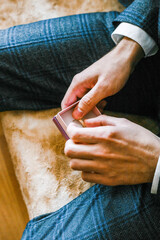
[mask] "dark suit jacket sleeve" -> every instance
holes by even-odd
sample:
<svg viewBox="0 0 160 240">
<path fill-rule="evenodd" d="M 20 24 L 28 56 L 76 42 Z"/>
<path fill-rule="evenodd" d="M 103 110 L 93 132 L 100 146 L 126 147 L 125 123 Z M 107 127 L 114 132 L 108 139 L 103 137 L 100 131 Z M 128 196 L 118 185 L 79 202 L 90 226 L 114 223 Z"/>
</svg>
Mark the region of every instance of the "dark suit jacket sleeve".
<svg viewBox="0 0 160 240">
<path fill-rule="evenodd" d="M 127 22 L 138 26 L 148 33 L 157 43 L 159 42 L 160 44 L 160 39 L 158 39 L 158 21 L 160 25 L 159 2 L 160 0 L 135 0 L 135 1 L 121 13 L 120 14 L 114 21 L 114 24 L 117 25 L 121 22 Z"/>
</svg>

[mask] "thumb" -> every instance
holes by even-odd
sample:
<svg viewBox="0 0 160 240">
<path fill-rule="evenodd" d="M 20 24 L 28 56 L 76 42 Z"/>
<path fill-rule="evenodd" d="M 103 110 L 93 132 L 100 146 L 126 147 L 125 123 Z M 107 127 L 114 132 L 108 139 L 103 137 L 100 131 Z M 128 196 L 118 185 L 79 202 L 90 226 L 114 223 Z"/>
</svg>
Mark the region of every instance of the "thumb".
<svg viewBox="0 0 160 240">
<path fill-rule="evenodd" d="M 75 119 L 80 119 L 84 116 L 95 107 L 97 103 L 101 100 L 102 100 L 103 97 L 99 87 L 98 88 L 98 84 L 97 84 L 85 95 L 84 96 L 80 101 L 78 105 L 76 107 L 73 112 L 73 114 L 72 114 Z"/>
</svg>

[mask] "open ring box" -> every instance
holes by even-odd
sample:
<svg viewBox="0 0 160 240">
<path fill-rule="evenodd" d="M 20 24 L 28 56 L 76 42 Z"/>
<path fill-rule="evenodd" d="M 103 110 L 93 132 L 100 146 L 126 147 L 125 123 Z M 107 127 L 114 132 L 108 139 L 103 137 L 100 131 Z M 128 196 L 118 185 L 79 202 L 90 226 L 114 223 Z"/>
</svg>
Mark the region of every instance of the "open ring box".
<svg viewBox="0 0 160 240">
<path fill-rule="evenodd" d="M 76 122 L 77 123 L 79 127 L 84 127 L 83 122 L 86 119 L 93 118 L 97 116 L 101 115 L 101 114 L 97 107 L 95 107 L 87 114 L 80 120 L 75 120 L 72 115 L 74 109 L 79 102 L 80 101 L 78 101 L 61 111 L 56 115 L 53 117 L 53 121 L 59 130 L 65 138 L 67 141 L 69 138 L 69 136 L 67 134 L 67 129 L 68 125 L 72 122 Z"/>
</svg>

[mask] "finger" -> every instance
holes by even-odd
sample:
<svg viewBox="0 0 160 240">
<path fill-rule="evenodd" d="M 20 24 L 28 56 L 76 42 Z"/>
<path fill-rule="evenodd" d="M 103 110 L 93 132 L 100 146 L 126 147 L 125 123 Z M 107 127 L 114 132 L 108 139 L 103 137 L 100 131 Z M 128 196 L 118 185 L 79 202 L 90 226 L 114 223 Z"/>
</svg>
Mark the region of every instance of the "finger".
<svg viewBox="0 0 160 240">
<path fill-rule="evenodd" d="M 81 175 L 83 180 L 87 182 L 95 183 L 100 184 L 111 186 L 114 186 L 115 184 L 114 179 L 110 179 L 106 176 L 108 175 L 103 174 L 88 172 L 83 171 Z"/>
<path fill-rule="evenodd" d="M 65 108 L 77 101 L 78 99 L 83 97 L 89 90 L 90 89 L 96 84 L 97 80 L 97 74 L 93 71 L 87 70 L 90 68 L 88 68 L 86 69 L 80 73 L 75 75 L 62 101 L 61 106 L 63 110 Z"/>
<path fill-rule="evenodd" d="M 72 140 L 68 140 L 65 145 L 65 147 L 64 151 L 67 156 L 71 158 L 88 159 L 92 159 L 97 157 L 97 155 L 95 154 L 97 147 L 93 144 L 94 145 L 90 144 L 75 144 Z"/>
<path fill-rule="evenodd" d="M 76 159 L 72 159 L 70 162 L 70 167 L 75 170 L 89 172 L 95 172 L 97 173 L 104 172 L 104 167 L 101 166 L 101 164 L 96 164 L 98 163 L 92 160 L 88 160 Z"/>
<path fill-rule="evenodd" d="M 84 121 L 85 126 L 88 127 L 106 126 L 114 126 L 119 125 L 120 121 L 120 118 L 113 117 L 105 115 L 101 115 L 99 116 L 94 118 L 86 119 Z"/>
<path fill-rule="evenodd" d="M 61 105 L 62 109 L 63 109 L 69 106 L 75 102 L 85 94 L 88 90 L 88 89 L 81 86 L 78 85 L 80 84 L 74 85 L 76 84 L 72 82 L 65 95 L 61 103 Z"/>
<path fill-rule="evenodd" d="M 67 128 L 67 133 L 69 136 L 73 141 L 74 142 L 84 143 L 88 143 L 92 144 L 93 143 L 97 143 L 103 141 L 105 141 L 107 137 L 108 136 L 113 132 L 115 127 L 113 126 L 101 126 L 96 128 L 88 127 L 82 128 L 76 127 L 74 123 L 70 123 L 68 127 Z"/>
<path fill-rule="evenodd" d="M 80 119 L 84 116 L 96 106 L 98 102 L 104 98 L 102 93 L 101 91 L 101 87 L 100 89 L 99 84 L 96 84 L 88 93 L 84 95 L 82 99 L 80 101 L 76 108 L 74 109 L 73 113 L 73 117 L 76 119 Z"/>
</svg>

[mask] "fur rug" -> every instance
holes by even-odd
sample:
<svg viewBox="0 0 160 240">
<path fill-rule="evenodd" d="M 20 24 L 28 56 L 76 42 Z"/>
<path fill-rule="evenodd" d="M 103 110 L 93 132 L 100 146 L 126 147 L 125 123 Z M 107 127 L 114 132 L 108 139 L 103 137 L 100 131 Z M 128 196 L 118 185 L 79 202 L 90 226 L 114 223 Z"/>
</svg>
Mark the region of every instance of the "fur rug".
<svg viewBox="0 0 160 240">
<path fill-rule="evenodd" d="M 62 0 L 1 0 L 0 17 L 0 29 L 4 28 L 19 24 L 27 23 L 48 18 L 58 17 L 68 15 L 82 13 L 100 11 L 105 11 L 114 10 L 121 11 L 125 8 L 116 0 L 68 0 L 70 1 Z"/>
<path fill-rule="evenodd" d="M 70 170 L 68 163 L 69 159 L 63 154 L 64 144 L 64 140 L 52 121 L 52 118 L 59 109 L 52 109 L 54 110 L 40 111 L 22 111 L 6 112 L 1 114 L 2 125 L 14 165 L 16 173 L 29 214 L 30 218 L 49 212 L 57 210 L 72 200 L 90 187 L 92 184 L 84 182 L 81 178 L 81 174 L 82 173 Z M 1 28 L 5 28 L 13 25 L 31 22 L 47 18 L 85 12 L 104 11 L 111 10 L 121 10 L 124 8 L 115 0 L 72 0 L 68 1 L 62 0 L 9 0 L 1 0 L 0 18 Z M 147 120 L 143 118 L 128 116 L 133 120 L 157 132 L 157 125 L 151 120 Z"/>
<path fill-rule="evenodd" d="M 2 123 L 4 132 L 14 164 L 15 171 L 20 185 L 23 197 L 27 206 L 30 218 L 49 212 L 55 211 L 72 200 L 91 186 L 91 184 L 84 182 L 81 178 L 80 172 L 72 171 L 68 164 L 70 160 L 63 154 L 64 144 L 65 142 L 63 138 L 52 121 L 52 117 L 61 109 L 50 110 L 33 112 L 27 111 L 21 111 L 7 112 L 2 114 Z"/>
</svg>

